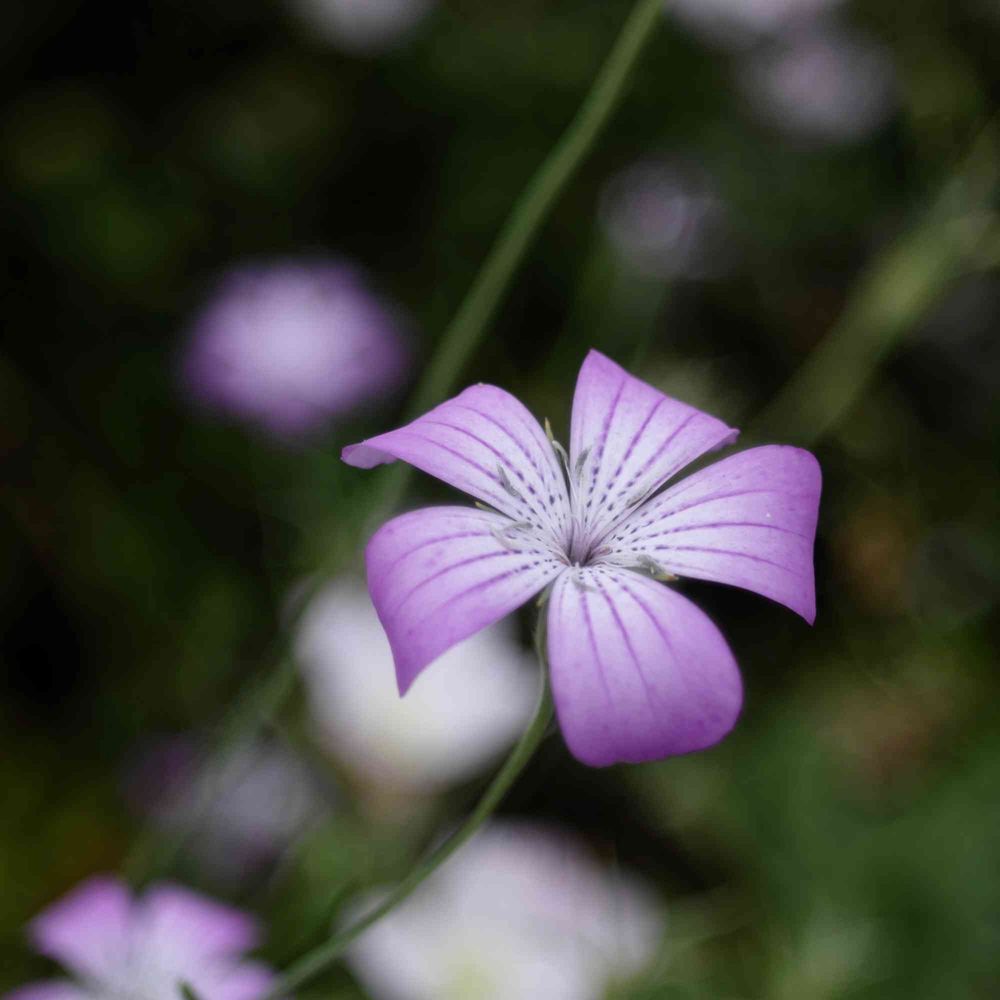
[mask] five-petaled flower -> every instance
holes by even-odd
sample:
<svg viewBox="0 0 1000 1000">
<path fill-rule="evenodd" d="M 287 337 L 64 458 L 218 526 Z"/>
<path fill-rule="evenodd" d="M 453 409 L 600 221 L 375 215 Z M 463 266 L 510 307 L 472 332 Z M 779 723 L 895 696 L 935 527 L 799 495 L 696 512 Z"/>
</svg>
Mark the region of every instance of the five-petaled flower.
<svg viewBox="0 0 1000 1000">
<path fill-rule="evenodd" d="M 404 694 L 424 667 L 457 642 L 507 614 L 548 586 L 547 649 L 557 716 L 573 755 L 590 765 L 644 761 L 705 748 L 721 739 L 734 725 L 742 703 L 742 683 L 733 655 L 716 626 L 693 603 L 663 582 L 682 576 L 721 582 L 752 590 L 789 607 L 811 623 L 815 616 L 813 549 L 821 484 L 819 465 L 810 453 L 788 446 L 761 446 L 730 456 L 663 490 L 664 485 L 693 460 L 734 440 L 738 433 L 713 417 L 661 393 L 593 350 L 582 365 L 575 393 L 568 455 L 511 394 L 490 385 L 475 385 L 406 426 L 343 449 L 345 462 L 365 468 L 400 459 L 471 495 L 491 508 L 437 507 L 406 513 L 386 523 L 368 543 L 366 557 L 370 595 L 392 646 L 399 688 Z"/>
<path fill-rule="evenodd" d="M 61 963 L 78 980 L 56 979 L 29 984 L 5 996 L 4 1000 L 108 1000 L 121 997 L 130 1000 L 181 1000 L 183 982 L 204 1000 L 258 1000 L 265 995 L 275 979 L 271 970 L 259 962 L 243 959 L 243 953 L 257 946 L 260 932 L 255 920 L 246 914 L 192 892 L 182 886 L 162 883 L 151 886 L 139 897 L 135 897 L 124 882 L 113 876 L 96 876 L 81 884 L 34 919 L 28 931 L 37 951 Z"/>
</svg>

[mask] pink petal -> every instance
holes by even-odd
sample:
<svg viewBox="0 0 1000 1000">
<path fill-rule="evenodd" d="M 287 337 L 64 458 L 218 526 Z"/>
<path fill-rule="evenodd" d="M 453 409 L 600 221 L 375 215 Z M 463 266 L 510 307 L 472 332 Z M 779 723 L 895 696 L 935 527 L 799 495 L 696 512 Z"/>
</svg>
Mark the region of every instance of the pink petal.
<svg viewBox="0 0 1000 1000">
<path fill-rule="evenodd" d="M 567 524 L 567 500 L 564 478 L 552 448 L 538 422 L 516 398 L 494 386 L 476 384 L 406 426 L 343 449 L 343 461 L 367 469 L 399 458 L 484 502 L 518 521 L 526 521 L 544 528 L 555 540 L 564 536 Z"/>
<path fill-rule="evenodd" d="M 519 607 L 555 577 L 563 564 L 532 535 L 501 515 L 463 507 L 441 507 L 414 511 L 387 522 L 372 538 L 365 552 L 370 594 L 392 649 L 400 692 L 404 693 L 423 668 L 449 648 Z"/>
<path fill-rule="evenodd" d="M 38 952 L 60 962 L 67 970 L 99 980 L 109 971 L 118 968 L 127 958 L 129 928 L 132 912 L 132 904 L 129 891 L 121 881 L 109 876 L 97 876 L 86 881 L 40 914 L 29 926 L 29 935 Z"/>
<path fill-rule="evenodd" d="M 260 936 L 257 922 L 249 915 L 172 884 L 158 884 L 147 890 L 137 908 L 134 940 L 137 947 L 159 958 L 163 966 L 182 969 L 210 959 L 237 955 L 256 946 Z"/>
<path fill-rule="evenodd" d="M 608 560 L 628 564 L 644 555 L 676 575 L 720 582 L 749 589 L 785 605 L 812 623 L 815 617 L 815 591 L 813 552 L 822 479 L 817 461 L 810 453 L 793 447 L 772 445 L 751 449 L 725 459 L 685 479 L 630 515 L 605 541 Z"/>
<path fill-rule="evenodd" d="M 95 1000 L 94 995 L 87 992 L 67 981 L 45 981 L 27 985 L 4 995 L 3 1000 Z"/>
<path fill-rule="evenodd" d="M 605 356 L 592 350 L 587 356 L 580 371 L 573 402 L 570 459 L 572 469 L 579 474 L 578 509 L 583 518 L 585 541 L 592 542 L 637 502 L 698 457 L 735 440 L 738 432 L 715 418 L 667 396 L 633 376 Z"/>
<path fill-rule="evenodd" d="M 714 624 L 692 603 L 664 585 L 625 569 L 597 566 L 566 571 L 554 584 L 549 603 L 548 644 L 552 686 L 559 721 L 569 748 L 578 759 L 593 766 L 652 760 L 702 749 L 722 739 L 735 723 L 742 703 L 742 685 L 734 657 Z"/>
</svg>

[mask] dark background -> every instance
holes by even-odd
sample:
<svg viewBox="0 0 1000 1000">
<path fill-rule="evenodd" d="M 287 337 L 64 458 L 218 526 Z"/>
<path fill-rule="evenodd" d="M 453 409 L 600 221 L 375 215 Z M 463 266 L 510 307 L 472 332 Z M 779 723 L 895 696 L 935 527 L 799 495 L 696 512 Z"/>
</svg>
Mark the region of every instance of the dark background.
<svg viewBox="0 0 1000 1000">
<path fill-rule="evenodd" d="M 766 439 L 808 445 L 818 454 L 826 478 L 817 549 L 819 617 L 812 631 L 784 610 L 741 592 L 692 583 L 688 590 L 724 627 L 745 673 L 748 703 L 738 732 L 713 752 L 654 765 L 588 772 L 552 740 L 505 808 L 571 823 L 676 900 L 676 952 L 666 971 L 630 987 L 630 997 L 923 998 L 995 996 L 1000 988 L 1000 742 L 995 607 L 998 571 L 996 427 L 1000 246 L 991 122 L 1000 86 L 999 20 L 986 2 L 868 2 L 842 7 L 838 19 L 882 43 L 896 68 L 894 108 L 869 135 L 839 143 L 795 138 L 755 117 L 737 86 L 740 58 L 665 20 L 608 130 L 558 205 L 460 383 L 485 379 L 517 393 L 565 439 L 573 380 L 587 346 L 598 347 L 672 393 Z M 417 348 L 414 383 L 514 201 L 577 107 L 630 7 L 618 0 L 442 2 L 407 43 L 380 55 L 342 53 L 286 8 L 264 3 L 14 3 L 4 8 L 0 170 L 8 260 L 0 373 L 0 550 L 3 646 L 0 655 L 0 989 L 45 972 L 22 943 L 24 921 L 84 876 L 120 867 L 143 830 L 122 789 L 131 760 L 152 734 L 214 731 L 240 689 L 272 668 L 284 594 L 330 556 L 356 570 L 371 478 L 339 465 L 341 445 L 399 421 L 403 395 L 297 449 L 187 406 L 175 378 L 184 330 L 219 270 L 240 259 L 329 252 L 355 260 L 407 314 Z M 711 179 L 730 220 L 719 273 L 696 277 L 631 274 L 602 234 L 599 207 L 607 179 L 646 156 L 681 157 Z M 272 924 L 271 960 L 285 962 L 303 947 L 302 913 L 334 895 L 345 861 L 309 843 L 281 878 L 227 891 Z M 176 878 L 220 892 L 183 849 L 168 864 Z M 315 996 L 357 996 L 345 972 Z M 805 363 L 820 390 L 787 388 Z M 294 727 L 303 707 L 297 690 L 281 712 Z M 338 826 L 327 845 L 360 839 Z M 460 815 L 471 787 L 444 805 Z M 418 477 L 406 503 L 431 487 Z"/>
</svg>

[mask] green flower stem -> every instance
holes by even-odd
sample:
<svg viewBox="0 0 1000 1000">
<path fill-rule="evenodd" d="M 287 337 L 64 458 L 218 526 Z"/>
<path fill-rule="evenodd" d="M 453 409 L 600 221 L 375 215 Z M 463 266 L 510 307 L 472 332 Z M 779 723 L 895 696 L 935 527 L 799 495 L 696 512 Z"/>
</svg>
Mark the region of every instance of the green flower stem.
<svg viewBox="0 0 1000 1000">
<path fill-rule="evenodd" d="M 164 838 L 151 824 L 139 835 L 125 859 L 122 868 L 125 878 L 136 888 L 171 869 L 176 859 L 193 839 L 203 833 L 202 822 L 209 815 L 221 792 L 220 781 L 227 772 L 234 757 L 257 734 L 270 726 L 279 707 L 290 697 L 296 678 L 296 669 L 291 657 L 286 655 L 274 668 L 254 683 L 247 685 L 227 712 L 216 737 L 212 740 L 213 748 L 206 756 L 206 765 L 201 765 L 190 813 L 191 820 L 181 829 Z"/>
<path fill-rule="evenodd" d="M 990 239 L 996 240 L 997 220 L 990 206 L 998 185 L 997 122 L 987 125 L 941 191 L 912 226 L 873 260 L 850 296 L 838 322 L 747 431 L 756 440 L 780 435 L 787 438 L 790 430 L 799 444 L 810 445 L 821 439 L 844 418 L 898 342 L 915 326 L 953 281 L 981 263 Z"/>
<path fill-rule="evenodd" d="M 621 99 L 631 72 L 662 16 L 662 0 L 637 0 L 616 42 L 572 122 L 522 194 L 437 349 L 408 408 L 409 417 L 417 416 L 449 394 L 491 321 L 517 269 L 562 190 L 577 171 Z M 534 719 L 468 819 L 371 912 L 298 961 L 263 1000 L 275 1000 L 326 969 L 356 937 L 405 899 L 479 829 L 492 813 L 535 752 L 554 716 L 543 655 L 543 693 Z M 374 509 L 380 516 L 398 506 L 410 476 L 410 466 L 399 464 L 386 471 Z M 540 654 L 543 629 L 539 629 Z"/>
<path fill-rule="evenodd" d="M 534 717 L 509 756 L 473 810 L 461 826 L 437 847 L 399 883 L 377 906 L 294 963 L 261 1000 L 278 1000 L 324 971 L 339 958 L 349 944 L 403 901 L 477 832 L 484 822 L 488 820 L 533 756 L 546 734 L 555 715 L 544 658 L 542 664 L 542 691 Z"/>
<path fill-rule="evenodd" d="M 463 369 L 482 338 L 523 258 L 562 191 L 581 165 L 621 99 L 630 75 L 662 16 L 663 0 L 637 0 L 613 47 L 571 123 L 525 189 L 502 228 L 488 256 L 442 339 L 407 410 L 410 420 L 444 399 L 453 389 Z M 406 488 L 411 467 L 399 463 L 385 472 L 385 487 L 379 511 L 396 508 Z"/>
<path fill-rule="evenodd" d="M 431 407 L 452 391 L 467 361 L 480 342 L 514 274 L 562 190 L 580 166 L 623 95 L 630 73 L 661 17 L 662 0 L 637 0 L 616 42 L 572 122 L 519 198 L 451 324 L 444 333 L 408 407 L 410 419 Z M 217 745 L 221 754 L 269 724 L 294 685 L 295 666 L 286 641 L 293 623 L 286 623 L 286 637 L 276 650 L 274 675 L 245 690 L 222 724 Z M 151 833 L 132 853 L 125 866 L 135 882 L 142 882 L 169 866 L 184 842 L 178 838 L 158 848 Z M 397 463 L 384 471 L 370 506 L 373 519 L 380 520 L 399 506 L 412 470 L 404 463 Z M 300 612 L 334 566 L 324 565 L 299 599 Z M 211 789 L 207 789 L 198 797 L 211 802 Z"/>
</svg>

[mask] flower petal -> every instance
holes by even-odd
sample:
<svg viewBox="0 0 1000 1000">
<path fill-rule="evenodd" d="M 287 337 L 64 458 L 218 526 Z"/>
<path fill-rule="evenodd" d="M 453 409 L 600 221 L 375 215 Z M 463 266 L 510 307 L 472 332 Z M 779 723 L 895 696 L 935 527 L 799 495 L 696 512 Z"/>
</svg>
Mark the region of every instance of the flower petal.
<svg viewBox="0 0 1000 1000">
<path fill-rule="evenodd" d="M 3 1000 L 97 1000 L 94 995 L 68 981 L 62 980 L 52 980 L 33 983 L 24 986 L 4 995 Z"/>
<path fill-rule="evenodd" d="M 132 912 L 132 903 L 128 888 L 119 880 L 109 876 L 97 876 L 84 882 L 35 918 L 29 926 L 29 935 L 34 946 L 40 953 L 58 961 L 69 971 L 98 980 L 117 969 L 127 958 L 129 928 Z"/>
<path fill-rule="evenodd" d="M 476 633 L 441 655 L 428 675 L 402 699 L 393 676 L 392 651 L 365 588 L 351 579 L 342 578 L 325 585 L 300 620 L 295 643 L 296 660 L 303 671 L 318 740 L 362 775 L 370 785 L 428 794 L 474 775 L 517 739 L 529 721 L 537 698 L 537 669 L 532 658 L 518 643 L 514 621 L 503 620 Z"/>
<path fill-rule="evenodd" d="M 714 417 L 667 396 L 633 376 L 599 352 L 591 350 L 579 374 L 573 403 L 570 460 L 578 484 L 577 505 L 578 518 L 582 521 L 585 544 L 591 544 L 637 502 L 702 454 L 732 442 L 739 433 Z"/>
<path fill-rule="evenodd" d="M 631 514 L 605 541 L 603 559 L 620 564 L 634 564 L 643 556 L 676 575 L 720 582 L 749 589 L 787 606 L 811 623 L 815 617 L 815 590 L 813 550 L 821 488 L 820 466 L 810 453 L 793 447 L 772 445 L 751 449 L 725 459 L 689 477 Z"/>
<path fill-rule="evenodd" d="M 548 643 L 552 687 L 559 721 L 569 748 L 578 759 L 593 766 L 653 760 L 706 748 L 723 738 L 736 722 L 743 698 L 739 671 L 728 645 L 711 620 L 687 599 L 660 583 L 625 569 L 596 566 L 566 571 L 555 583 L 549 602 Z"/>
<path fill-rule="evenodd" d="M 514 396 L 494 386 L 476 384 L 406 426 L 345 448 L 341 456 L 346 463 L 367 469 L 399 458 L 505 513 L 517 521 L 528 522 L 547 531 L 557 541 L 567 533 L 568 502 L 563 474 L 546 435 L 529 411 Z"/>
<path fill-rule="evenodd" d="M 441 507 L 415 511 L 390 520 L 374 535 L 365 551 L 370 594 L 392 649 L 399 688 L 403 694 L 423 668 L 449 648 L 517 608 L 550 582 L 564 565 L 530 533 L 501 515 L 463 507 Z"/>
<path fill-rule="evenodd" d="M 176 885 L 162 883 L 148 888 L 137 908 L 135 945 L 151 955 L 155 955 L 163 968 L 194 969 L 203 962 L 237 955 L 256 946 L 259 939 L 259 928 L 256 920 L 247 914 L 209 899 Z"/>
</svg>

